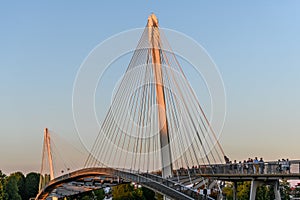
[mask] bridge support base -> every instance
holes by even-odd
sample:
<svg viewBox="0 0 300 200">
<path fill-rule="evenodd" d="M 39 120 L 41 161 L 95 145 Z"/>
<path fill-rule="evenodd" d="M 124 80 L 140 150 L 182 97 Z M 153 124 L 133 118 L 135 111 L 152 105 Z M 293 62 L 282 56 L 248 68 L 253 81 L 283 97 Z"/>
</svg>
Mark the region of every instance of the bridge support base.
<svg viewBox="0 0 300 200">
<path fill-rule="evenodd" d="M 267 181 L 259 181 L 253 180 L 251 181 L 250 198 L 248 199 L 253 200 L 255 200 L 257 188 L 258 187 L 265 184 L 273 185 L 274 186 L 274 190 L 275 198 L 276 200 L 280 200 L 281 198 L 279 186 L 279 180 L 269 181 L 265 182 Z"/>
<path fill-rule="evenodd" d="M 233 200 L 236 200 L 237 198 L 237 182 L 233 182 Z"/>
<path fill-rule="evenodd" d="M 252 182 L 251 180 L 250 196 L 249 200 L 255 200 L 256 195 L 257 187 L 263 184 L 261 181 L 257 181 L 253 180 Z"/>
<path fill-rule="evenodd" d="M 275 199 L 277 200 L 281 200 L 280 190 L 279 185 L 279 181 L 275 181 L 277 182 L 274 182 L 274 187 Z"/>
</svg>

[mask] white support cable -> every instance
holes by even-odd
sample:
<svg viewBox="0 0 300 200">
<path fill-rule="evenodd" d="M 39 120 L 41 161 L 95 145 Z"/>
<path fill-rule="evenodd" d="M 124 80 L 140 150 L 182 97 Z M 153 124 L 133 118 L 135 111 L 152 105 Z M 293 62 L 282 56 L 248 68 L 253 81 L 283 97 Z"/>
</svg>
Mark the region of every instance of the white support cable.
<svg viewBox="0 0 300 200">
<path fill-rule="evenodd" d="M 113 101 L 99 133 L 100 137 L 96 139 L 89 159 L 93 162 L 93 156 L 113 167 L 121 167 L 144 171 L 154 171 L 161 168 L 159 151 L 160 141 L 157 135 L 152 135 L 158 128 L 158 112 L 153 109 L 156 104 L 157 94 L 155 90 L 155 75 L 152 69 L 153 64 L 151 47 L 149 44 L 149 32 L 153 29 L 145 28 L 131 59 L 125 74 L 113 97 Z M 165 90 L 164 94 L 169 133 L 170 146 L 171 150 L 170 157 L 174 158 L 171 162 L 175 168 L 188 167 L 204 165 L 218 162 L 217 158 L 221 156 L 218 148 L 211 148 L 216 142 L 210 126 L 200 105 L 175 55 L 172 51 L 170 46 L 162 33 L 160 35 L 156 29 L 152 35 L 152 40 L 159 40 L 160 55 L 162 67 L 162 78 Z M 143 127 L 150 125 L 148 129 Z"/>
</svg>

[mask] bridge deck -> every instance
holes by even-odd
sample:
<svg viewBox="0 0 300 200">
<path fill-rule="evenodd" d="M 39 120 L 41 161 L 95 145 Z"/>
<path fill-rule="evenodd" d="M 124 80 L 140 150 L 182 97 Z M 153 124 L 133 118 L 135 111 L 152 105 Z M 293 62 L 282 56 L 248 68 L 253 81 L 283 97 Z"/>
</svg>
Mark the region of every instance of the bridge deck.
<svg viewBox="0 0 300 200">
<path fill-rule="evenodd" d="M 278 162 L 269 162 L 264 164 L 261 168 L 257 168 L 256 173 L 253 172 L 256 170 L 249 168 L 247 171 L 242 168 L 237 166 L 224 164 L 214 165 L 195 167 L 188 169 L 181 168 L 173 171 L 174 175 L 172 178 L 165 179 L 158 174 L 141 173 L 136 171 L 128 171 L 110 168 L 88 168 L 75 171 L 57 178 L 49 182 L 49 184 L 41 190 L 35 199 L 45 199 L 54 190 L 60 187 L 64 184 L 73 181 L 77 181 L 83 178 L 90 177 L 108 176 L 113 177 L 118 177 L 128 181 L 137 182 L 142 185 L 167 196 L 172 199 L 200 199 L 197 189 L 208 183 L 207 180 L 236 181 L 250 181 L 254 180 L 267 181 L 272 181 L 282 179 L 292 180 L 293 179 L 300 179 L 300 161 L 291 161 L 291 162 L 288 168 L 283 168 Z M 192 185 L 192 187 L 187 187 L 187 185 Z"/>
<path fill-rule="evenodd" d="M 203 177 L 217 179 L 217 180 L 230 181 L 237 180 L 243 181 L 260 180 L 264 181 L 269 180 L 277 180 L 281 179 L 296 180 L 300 180 L 300 173 L 294 173 L 292 174 L 199 174 L 199 176 Z"/>
<path fill-rule="evenodd" d="M 189 200 L 197 198 L 198 200 L 199 194 L 190 188 L 185 187 L 185 186 L 171 180 L 165 179 L 156 175 L 144 173 L 140 174 L 136 172 L 125 171 L 109 168 L 88 168 L 69 173 L 57 178 L 49 182 L 49 184 L 42 189 L 37 196 L 35 200 L 45 199 L 49 196 L 51 192 L 55 189 L 62 186 L 63 184 L 68 182 L 77 180 L 84 177 L 97 176 L 101 175 L 112 176 L 116 176 L 120 177 L 125 180 L 136 182 L 144 186 L 154 190 L 162 194 L 167 196 L 172 199 L 178 199 Z"/>
</svg>

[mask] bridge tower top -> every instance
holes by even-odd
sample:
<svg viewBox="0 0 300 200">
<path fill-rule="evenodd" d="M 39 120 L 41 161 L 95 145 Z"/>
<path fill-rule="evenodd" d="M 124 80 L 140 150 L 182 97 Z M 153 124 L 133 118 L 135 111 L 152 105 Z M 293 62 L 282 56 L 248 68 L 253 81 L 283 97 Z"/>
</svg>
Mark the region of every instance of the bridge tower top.
<svg viewBox="0 0 300 200">
<path fill-rule="evenodd" d="M 155 14 L 153 12 L 148 18 L 148 22 L 147 26 L 150 27 L 158 27 L 158 20 Z"/>
<path fill-rule="evenodd" d="M 44 131 L 44 148 L 46 148 L 49 162 L 50 176 L 50 180 L 53 180 L 54 178 L 54 173 L 53 162 L 51 150 L 50 137 L 50 135 L 48 131 L 48 128 L 45 128 Z"/>
</svg>

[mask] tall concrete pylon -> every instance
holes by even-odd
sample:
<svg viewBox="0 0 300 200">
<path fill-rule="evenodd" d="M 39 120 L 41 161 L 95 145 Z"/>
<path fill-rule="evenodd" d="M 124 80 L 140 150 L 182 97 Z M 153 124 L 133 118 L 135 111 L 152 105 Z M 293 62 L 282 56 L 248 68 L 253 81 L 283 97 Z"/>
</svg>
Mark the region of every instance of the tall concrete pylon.
<svg viewBox="0 0 300 200">
<path fill-rule="evenodd" d="M 166 178 L 172 176 L 172 163 L 170 145 L 168 129 L 168 124 L 166 112 L 166 105 L 165 101 L 163 77 L 162 72 L 161 49 L 161 44 L 160 35 L 157 17 L 152 13 L 148 18 L 147 28 L 148 28 L 149 43 L 151 50 L 154 75 L 155 75 L 156 94 L 156 99 L 158 106 L 159 133 L 160 135 L 161 158 L 162 168 L 162 177 Z"/>
</svg>

